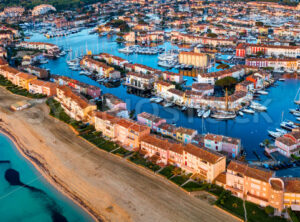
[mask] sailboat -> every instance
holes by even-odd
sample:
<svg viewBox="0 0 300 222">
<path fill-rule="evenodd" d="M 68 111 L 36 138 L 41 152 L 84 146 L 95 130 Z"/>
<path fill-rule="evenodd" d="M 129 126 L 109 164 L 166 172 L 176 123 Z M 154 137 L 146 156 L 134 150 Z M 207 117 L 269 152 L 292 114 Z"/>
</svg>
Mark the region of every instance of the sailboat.
<svg viewBox="0 0 300 222">
<path fill-rule="evenodd" d="M 228 111 L 228 92 L 226 87 L 226 92 L 225 96 L 226 100 L 226 111 L 217 111 L 212 114 L 211 113 L 211 117 L 216 119 L 223 120 L 233 119 L 236 118 L 236 113 Z"/>
<path fill-rule="evenodd" d="M 297 105 L 300 105 L 300 97 L 298 97 L 298 94 L 299 94 L 300 88 L 298 89 L 297 93 L 294 99 L 294 103 L 296 103 Z M 298 98 L 297 98 L 298 97 Z"/>
</svg>

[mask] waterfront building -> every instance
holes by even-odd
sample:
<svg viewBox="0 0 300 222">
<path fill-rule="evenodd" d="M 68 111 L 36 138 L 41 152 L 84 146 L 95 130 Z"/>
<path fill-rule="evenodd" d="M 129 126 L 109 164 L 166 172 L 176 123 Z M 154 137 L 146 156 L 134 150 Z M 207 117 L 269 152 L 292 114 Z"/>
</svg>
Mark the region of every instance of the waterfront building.
<svg viewBox="0 0 300 222">
<path fill-rule="evenodd" d="M 128 61 L 120 57 L 116 56 L 106 53 L 102 53 L 98 55 L 93 55 L 93 58 L 101 60 L 101 59 L 105 60 L 105 62 L 111 65 L 115 65 L 120 67 L 124 67 L 125 64 L 129 63 Z"/>
<path fill-rule="evenodd" d="M 55 96 L 56 94 L 56 89 L 57 85 L 54 83 L 49 82 L 41 80 L 36 79 L 29 82 L 29 84 L 28 91 L 33 94 L 43 94 L 49 96 Z"/>
<path fill-rule="evenodd" d="M 236 57 L 244 58 L 248 55 L 256 55 L 259 53 L 261 53 L 267 56 L 274 57 L 278 57 L 283 56 L 293 58 L 297 58 L 300 54 L 300 46 L 293 46 L 275 45 L 255 44 L 244 44 L 242 43 L 237 46 L 236 51 Z"/>
<path fill-rule="evenodd" d="M 300 178 L 282 178 L 283 184 L 281 181 L 281 185 L 284 185 L 284 187 L 281 186 L 280 189 L 284 191 L 284 195 L 283 200 L 284 208 L 290 208 L 294 211 L 300 211 Z"/>
<path fill-rule="evenodd" d="M 185 100 L 184 97 L 184 92 L 180 90 L 174 89 L 176 88 L 172 88 L 168 90 L 165 96 L 166 96 L 165 98 L 170 101 L 173 102 L 178 105 L 183 105 Z"/>
<path fill-rule="evenodd" d="M 168 140 L 154 135 L 149 134 L 149 135 L 146 136 L 142 138 L 141 143 L 141 150 L 142 152 L 146 152 L 146 157 L 151 157 L 149 158 L 153 159 L 155 158 L 157 164 L 162 163 L 160 164 L 166 165 L 168 164 L 169 154 L 169 148 L 171 144 Z"/>
<path fill-rule="evenodd" d="M 153 75 L 149 74 L 143 74 L 131 72 L 128 72 L 126 75 L 126 80 L 125 85 L 129 86 L 130 87 L 136 88 L 144 91 L 151 90 L 153 87 L 154 80 L 155 80 Z"/>
<path fill-rule="evenodd" d="M 255 89 L 257 89 L 264 88 L 266 83 L 265 82 L 270 80 L 271 78 L 271 73 L 264 72 L 260 71 L 246 77 L 246 81 L 249 81 L 253 83 Z"/>
<path fill-rule="evenodd" d="M 253 91 L 254 87 L 254 83 L 251 81 L 244 80 L 244 81 L 238 83 L 235 87 L 235 91 L 238 91 L 249 92 Z"/>
<path fill-rule="evenodd" d="M 178 32 L 174 31 L 176 32 L 171 32 L 171 41 L 174 42 L 179 42 L 189 44 L 199 44 L 211 46 L 215 47 L 218 46 L 234 46 L 236 45 L 235 40 L 235 38 L 227 38 L 229 39 L 221 38 L 211 38 L 202 36 L 198 36 L 189 34 L 186 34 Z"/>
<path fill-rule="evenodd" d="M 151 130 L 156 131 L 157 131 L 159 126 L 164 123 L 166 123 L 166 119 L 164 119 L 149 113 L 144 112 L 137 115 L 137 121 L 142 124 L 147 126 L 150 127 Z"/>
<path fill-rule="evenodd" d="M 94 123 L 96 131 L 98 131 L 102 132 L 102 135 L 109 138 L 113 140 L 116 139 L 116 125 L 120 120 L 120 118 L 116 117 L 105 112 L 96 111 L 94 115 Z"/>
<path fill-rule="evenodd" d="M 66 85 L 82 94 L 90 96 L 94 99 L 99 98 L 100 98 L 101 94 L 101 90 L 100 87 L 95 86 L 84 83 L 79 81 L 65 76 L 51 75 L 51 79 L 50 80 L 60 85 Z"/>
<path fill-rule="evenodd" d="M 300 71 L 300 59 L 294 58 L 247 58 L 246 61 L 246 65 L 255 66 L 260 68 L 269 67 L 273 68 L 275 72 L 278 71 Z"/>
<path fill-rule="evenodd" d="M 228 137 L 220 135 L 212 134 L 209 133 L 204 136 L 204 146 L 209 149 L 220 152 L 225 153 L 228 157 L 233 158 L 234 158 L 238 157 L 241 151 L 241 140 L 236 138 Z"/>
<path fill-rule="evenodd" d="M 199 92 L 203 94 L 204 95 L 213 95 L 214 91 L 214 86 L 210 84 L 204 83 L 193 83 L 192 86 L 192 91 Z"/>
<path fill-rule="evenodd" d="M 47 79 L 49 76 L 49 72 L 47 70 L 37 67 L 29 65 L 25 65 L 25 66 L 20 67 L 20 69 L 27 72 L 32 74 L 36 76 L 40 79 Z"/>
<path fill-rule="evenodd" d="M 168 82 L 162 81 L 163 80 L 159 80 L 155 82 L 154 85 L 155 92 L 160 96 L 164 98 L 166 98 L 166 97 L 168 90 L 173 89 L 175 89 L 175 85 Z"/>
<path fill-rule="evenodd" d="M 114 95 L 109 93 L 107 93 L 102 95 L 102 100 L 105 105 L 106 106 L 111 110 L 117 110 L 121 109 L 126 110 L 127 108 L 126 102 L 122 100 Z"/>
<path fill-rule="evenodd" d="M 202 73 L 198 74 L 198 82 L 201 83 L 206 83 L 214 85 L 216 80 L 223 79 L 221 78 L 228 77 L 233 77 L 239 79 L 246 75 L 246 71 L 247 71 L 245 66 L 241 65 L 237 65 L 233 67 L 232 68 L 215 72 L 207 73 Z"/>
<path fill-rule="evenodd" d="M 179 127 L 175 129 L 176 136 L 176 140 L 179 140 L 177 141 L 182 142 L 186 144 L 189 143 L 191 143 L 193 138 L 197 135 L 197 130 L 185 128 L 183 127 Z"/>
<path fill-rule="evenodd" d="M 275 146 L 266 147 L 265 150 L 268 154 L 270 154 L 277 151 L 281 154 L 288 157 L 291 157 L 291 155 L 299 156 L 300 146 L 300 132 L 298 131 L 294 131 L 281 136 L 276 138 L 275 142 Z"/>
<path fill-rule="evenodd" d="M 86 99 L 78 93 L 72 90 L 67 86 L 58 86 L 57 89 L 56 96 L 53 98 L 59 102 L 60 102 L 62 107 L 67 114 L 72 118 L 78 121 L 88 122 L 91 121 L 93 113 L 97 108 L 96 105 L 95 105 L 91 103 Z"/>
<path fill-rule="evenodd" d="M 162 74 L 163 80 L 171 82 L 179 83 L 179 84 L 183 82 L 183 75 L 179 73 L 176 73 L 168 71 L 164 71 Z"/>
<path fill-rule="evenodd" d="M 274 177 L 275 175 L 273 171 L 268 170 L 261 168 L 248 165 L 248 164 L 237 161 L 232 160 L 227 167 L 226 178 L 226 182 L 225 189 L 230 190 L 232 194 L 238 197 L 254 203 L 264 207 L 269 206 L 269 205 L 280 211 L 283 209 L 283 196 L 282 189 L 278 189 L 278 181 L 281 186 L 279 179 Z"/>
<path fill-rule="evenodd" d="M 15 77 L 20 71 L 14 68 L 7 65 L 2 65 L 4 66 L 1 66 L 0 70 L 0 74 L 7 79 L 12 82 L 15 82 Z"/>
<path fill-rule="evenodd" d="M 107 78 L 109 78 L 110 73 L 114 71 L 114 68 L 102 62 L 100 62 L 91 58 L 90 56 L 84 56 L 82 60 L 80 62 L 81 67 L 82 67 L 94 72 L 97 72 L 99 76 Z"/>
<path fill-rule="evenodd" d="M 205 148 L 199 147 L 192 144 L 183 145 L 167 139 L 150 134 L 142 138 L 141 143 L 141 152 L 146 153 L 146 156 L 154 159 L 155 156 L 156 163 L 161 163 L 165 165 L 169 164 L 178 166 L 187 171 L 193 173 L 197 177 L 204 179 L 208 182 L 212 182 L 219 174 L 225 171 L 226 163 L 226 157 L 216 152 L 211 151 Z"/>
<path fill-rule="evenodd" d="M 195 67 L 201 67 L 203 68 L 208 66 L 209 64 L 209 57 L 208 55 L 203 53 L 187 52 L 180 52 L 179 55 L 179 63 L 182 64 L 187 65 L 191 65 Z"/>
<path fill-rule="evenodd" d="M 134 73 L 135 72 L 145 74 L 154 74 L 158 72 L 161 72 L 157 70 L 145 65 L 139 64 L 133 64 Z"/>
<path fill-rule="evenodd" d="M 157 132 L 164 136 L 170 137 L 174 139 L 176 139 L 176 126 L 171 124 L 165 123 L 163 123 L 157 126 Z"/>
<path fill-rule="evenodd" d="M 140 124 L 131 120 L 125 119 L 119 119 L 121 120 L 116 123 L 116 140 L 120 142 L 126 149 L 131 150 L 138 150 L 140 147 L 141 138 L 145 136 L 150 134 L 150 128 L 146 126 Z"/>
<path fill-rule="evenodd" d="M 43 50 L 47 51 L 47 53 L 55 54 L 59 52 L 60 50 L 58 46 L 50 43 L 38 42 L 22 42 L 18 44 L 17 47 L 22 48 L 37 50 Z"/>
<path fill-rule="evenodd" d="M 14 84 L 27 90 L 29 90 L 29 83 L 32 81 L 37 79 L 37 77 L 33 75 L 27 73 L 19 72 L 20 73 L 16 74 L 13 82 Z"/>
<path fill-rule="evenodd" d="M 123 36 L 123 37 L 125 41 L 129 43 L 134 42 L 135 42 L 136 39 L 135 32 L 129 32 L 127 33 Z"/>
<path fill-rule="evenodd" d="M 188 172 L 194 173 L 196 177 L 203 179 L 210 183 L 213 182 L 218 175 L 226 170 L 226 157 L 219 153 L 210 150 L 206 148 L 202 147 L 201 148 L 195 145 L 191 144 L 186 144 L 183 151 L 183 159 L 182 163 L 181 168 L 187 171 Z"/>
</svg>

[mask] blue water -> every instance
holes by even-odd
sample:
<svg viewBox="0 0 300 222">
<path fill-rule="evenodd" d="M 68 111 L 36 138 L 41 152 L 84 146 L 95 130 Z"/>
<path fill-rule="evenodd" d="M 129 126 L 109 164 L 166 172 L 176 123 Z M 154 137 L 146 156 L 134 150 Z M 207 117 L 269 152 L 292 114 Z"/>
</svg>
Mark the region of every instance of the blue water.
<svg viewBox="0 0 300 222">
<path fill-rule="evenodd" d="M 246 151 L 248 160 L 257 160 L 256 156 L 252 151 L 256 151 L 262 160 L 267 158 L 263 155 L 263 149 L 259 147 L 259 143 L 268 138 L 267 130 L 275 130 L 275 128 L 280 127 L 280 122 L 285 119 L 297 121 L 287 110 L 294 107 L 293 101 L 300 85 L 300 81 L 296 80 L 288 80 L 284 82 L 278 82 L 276 87 L 272 87 L 268 90 L 269 94 L 260 97 L 260 103 L 268 107 L 268 112 L 256 113 L 255 115 L 245 114 L 244 117 L 238 117 L 234 120 L 224 121 L 217 121 L 209 118 L 203 121 L 199 118 L 186 114 L 175 108 L 165 108 L 156 104 L 150 103 L 148 99 L 143 98 L 127 93 L 125 87 L 121 86 L 117 88 L 107 88 L 88 78 L 88 77 L 79 75 L 79 72 L 70 70 L 66 63 L 67 57 L 51 61 L 43 66 L 49 68 L 53 74 L 57 74 L 64 75 L 94 85 L 100 86 L 104 93 L 109 92 L 117 96 L 126 101 L 129 109 L 135 109 L 137 114 L 145 111 L 159 116 L 165 118 L 170 122 L 176 122 L 177 126 L 181 126 L 196 129 L 200 133 L 205 133 L 209 132 L 241 138 L 242 144 Z M 150 66 L 154 68 L 163 69 L 157 65 L 157 55 L 126 55 L 118 52 L 118 49 L 124 47 L 112 41 L 113 39 L 105 37 L 99 37 L 96 35 L 88 35 L 86 30 L 81 32 L 67 37 L 48 39 L 39 34 L 35 34 L 29 41 L 33 41 L 50 42 L 66 48 L 73 48 L 73 57 L 77 51 L 77 56 L 81 52 L 85 52 L 86 47 L 94 53 L 106 52 L 130 60 L 134 63 L 138 63 Z M 165 43 L 162 47 L 171 48 L 176 48 L 169 43 Z M 192 83 L 192 77 L 184 77 L 188 79 L 188 84 Z"/>
<path fill-rule="evenodd" d="M 54 210 L 60 213 L 68 222 L 94 221 L 91 217 L 79 207 L 70 200 L 57 191 L 53 186 L 49 184 L 33 166 L 30 162 L 25 159 L 18 151 L 12 142 L 2 134 L 0 134 L 0 161 L 9 159 L 10 163 L 0 163 L 0 221 L 41 222 L 53 221 L 51 216 Z M 19 172 L 21 182 L 29 186 L 31 188 L 25 188 L 21 186 L 12 186 L 6 181 L 4 177 L 6 170 L 11 168 Z"/>
</svg>

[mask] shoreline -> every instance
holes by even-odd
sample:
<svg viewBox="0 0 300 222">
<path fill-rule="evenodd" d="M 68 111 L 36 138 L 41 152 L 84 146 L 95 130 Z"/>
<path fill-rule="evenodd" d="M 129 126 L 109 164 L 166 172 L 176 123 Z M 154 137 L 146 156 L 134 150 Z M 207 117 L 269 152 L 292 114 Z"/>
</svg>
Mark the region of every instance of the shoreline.
<svg viewBox="0 0 300 222">
<path fill-rule="evenodd" d="M 7 137 L 14 145 L 19 153 L 28 161 L 32 164 L 37 171 L 42 175 L 45 180 L 49 183 L 60 193 L 70 200 L 79 207 L 90 216 L 95 221 L 104 221 L 104 220 L 101 215 L 97 213 L 91 208 L 85 204 L 83 200 L 82 200 L 77 196 L 66 188 L 66 186 L 64 185 L 52 176 L 51 176 L 47 167 L 36 158 L 29 154 L 25 148 L 20 145 L 15 135 L 14 135 L 6 129 L 4 129 L 1 125 L 0 127 L 0 133 Z"/>
<path fill-rule="evenodd" d="M 190 196 L 168 181 L 124 159 L 103 151 L 76 135 L 70 126 L 49 115 L 49 107 L 45 104 L 40 104 L 20 112 L 12 112 L 8 105 L 21 99 L 19 96 L 11 94 L 0 87 L 0 131 L 12 141 L 22 156 L 32 163 L 35 167 L 50 184 L 91 216 L 93 221 L 122 221 L 126 222 L 137 221 L 159 221 L 163 217 L 165 221 L 195 221 L 200 220 L 204 222 L 221 222 L 225 217 L 227 221 L 236 221 L 236 219 L 215 208 L 205 201 Z"/>
</svg>

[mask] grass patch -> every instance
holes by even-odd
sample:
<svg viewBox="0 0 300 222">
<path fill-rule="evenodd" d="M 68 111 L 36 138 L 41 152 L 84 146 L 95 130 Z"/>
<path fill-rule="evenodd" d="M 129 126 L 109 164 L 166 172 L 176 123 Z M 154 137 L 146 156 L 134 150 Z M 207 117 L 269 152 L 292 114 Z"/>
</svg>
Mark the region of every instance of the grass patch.
<svg viewBox="0 0 300 222">
<path fill-rule="evenodd" d="M 270 216 L 265 212 L 264 208 L 261 207 L 253 203 L 246 201 L 247 217 L 248 221 L 251 222 L 263 221 L 266 222 L 287 222 L 287 220 L 283 218 L 276 216 Z"/>
<path fill-rule="evenodd" d="M 136 164 L 141 165 L 153 171 L 156 171 L 160 169 L 161 167 L 149 161 L 148 161 L 141 156 L 141 154 L 140 154 L 136 152 L 137 153 L 135 153 L 128 159 L 132 162 Z"/>
<path fill-rule="evenodd" d="M 166 177 L 167 178 L 171 178 L 169 177 L 173 176 L 173 171 L 175 168 L 176 167 L 172 165 L 168 165 L 170 166 L 167 166 L 158 173 L 160 174 Z"/>
<path fill-rule="evenodd" d="M 112 152 L 112 153 L 122 157 L 124 157 L 129 155 L 134 152 L 130 151 L 129 151 L 122 147 L 120 147 L 120 148 Z"/>
<path fill-rule="evenodd" d="M 109 152 L 117 148 L 118 146 L 117 144 L 111 141 L 107 140 L 103 138 L 101 133 L 96 131 L 88 131 L 84 133 L 79 134 L 81 135 L 80 136 L 87 140 L 98 147 L 99 148 L 104 150 L 108 152 Z"/>
<path fill-rule="evenodd" d="M 292 209 L 290 208 L 287 209 L 290 217 L 292 221 L 293 222 L 300 222 L 300 214 L 299 210 L 298 212 L 290 210 Z"/>
<path fill-rule="evenodd" d="M 223 191 L 218 200 L 216 201 L 216 205 L 227 211 L 236 216 L 242 219 L 246 218 L 245 217 L 244 213 L 243 202 L 241 199 L 231 195 L 230 192 L 226 191 Z"/>
<path fill-rule="evenodd" d="M 4 77 L 0 75 L 0 85 L 5 87 L 8 90 L 14 94 L 21 95 L 26 97 L 38 99 L 41 98 L 45 98 L 46 96 L 47 95 L 37 94 L 33 94 L 28 92 L 27 90 L 22 88 L 18 86 L 13 84 L 12 82 L 8 80 Z"/>
<path fill-rule="evenodd" d="M 183 186 L 184 189 L 190 192 L 197 191 L 205 190 L 204 189 L 204 188 L 203 184 L 196 183 L 196 182 L 191 181 L 187 183 Z"/>
<path fill-rule="evenodd" d="M 184 183 L 189 179 L 191 175 L 179 175 L 177 176 L 176 176 L 172 178 L 171 177 L 171 181 L 172 181 L 178 185 L 180 186 Z"/>
</svg>

